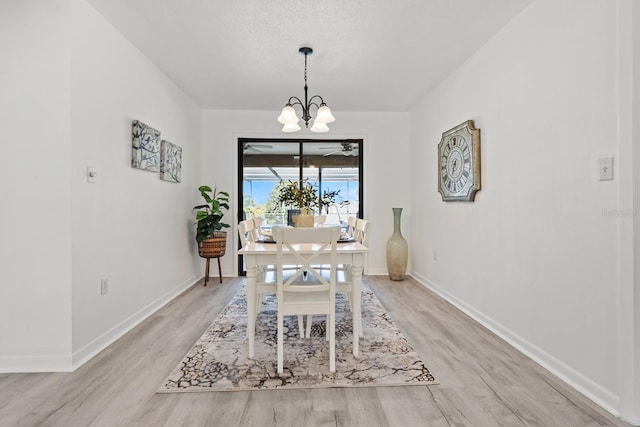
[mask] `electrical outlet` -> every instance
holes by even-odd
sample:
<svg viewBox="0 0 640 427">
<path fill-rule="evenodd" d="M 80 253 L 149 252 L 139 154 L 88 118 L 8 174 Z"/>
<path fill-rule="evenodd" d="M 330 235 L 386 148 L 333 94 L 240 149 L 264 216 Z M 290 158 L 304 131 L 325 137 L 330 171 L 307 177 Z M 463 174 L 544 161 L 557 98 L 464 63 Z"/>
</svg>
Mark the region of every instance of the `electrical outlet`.
<svg viewBox="0 0 640 427">
<path fill-rule="evenodd" d="M 109 291 L 109 286 L 108 279 L 106 278 L 102 279 L 101 280 L 101 285 L 100 289 L 101 295 L 104 295 L 108 293 Z"/>
<path fill-rule="evenodd" d="M 433 253 L 433 260 L 436 261 L 438 260 L 438 254 L 436 250 L 434 250 Z"/>
</svg>

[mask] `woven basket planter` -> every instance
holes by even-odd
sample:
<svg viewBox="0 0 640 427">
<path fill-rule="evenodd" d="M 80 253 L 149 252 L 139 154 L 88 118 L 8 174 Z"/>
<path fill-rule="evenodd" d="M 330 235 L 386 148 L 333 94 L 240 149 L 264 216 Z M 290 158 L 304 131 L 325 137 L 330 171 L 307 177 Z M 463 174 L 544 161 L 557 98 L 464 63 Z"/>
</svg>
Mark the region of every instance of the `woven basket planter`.
<svg viewBox="0 0 640 427">
<path fill-rule="evenodd" d="M 198 248 L 199 252 L 199 256 L 205 258 L 217 258 L 221 257 L 225 254 L 226 248 L 226 231 L 219 231 L 214 233 L 214 235 L 206 238 L 206 239 L 199 243 Z"/>
</svg>

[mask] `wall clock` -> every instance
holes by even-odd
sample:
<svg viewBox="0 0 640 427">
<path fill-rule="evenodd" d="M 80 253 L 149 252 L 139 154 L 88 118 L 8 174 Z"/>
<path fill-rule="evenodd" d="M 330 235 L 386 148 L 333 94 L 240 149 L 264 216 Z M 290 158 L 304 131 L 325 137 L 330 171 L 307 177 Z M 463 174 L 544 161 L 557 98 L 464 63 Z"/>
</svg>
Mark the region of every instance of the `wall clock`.
<svg viewBox="0 0 640 427">
<path fill-rule="evenodd" d="M 438 190 L 441 194 L 443 201 L 474 201 L 476 192 L 481 189 L 480 182 L 480 130 L 474 127 L 473 121 L 469 120 L 443 133 L 438 148 L 438 171 L 439 175 Z"/>
</svg>

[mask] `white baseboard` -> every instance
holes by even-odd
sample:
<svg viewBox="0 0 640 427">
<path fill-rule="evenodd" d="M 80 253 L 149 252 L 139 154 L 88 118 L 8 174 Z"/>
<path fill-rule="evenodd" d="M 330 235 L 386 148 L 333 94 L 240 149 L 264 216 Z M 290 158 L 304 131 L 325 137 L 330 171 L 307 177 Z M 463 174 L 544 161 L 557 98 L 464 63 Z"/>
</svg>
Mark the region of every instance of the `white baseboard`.
<svg viewBox="0 0 640 427">
<path fill-rule="evenodd" d="M 121 337 L 186 290 L 196 284 L 201 277 L 194 275 L 171 290 L 115 326 L 80 349 L 72 354 L 73 363 L 72 370 L 76 370 L 104 349 Z"/>
<path fill-rule="evenodd" d="M 72 354 L 43 356 L 6 356 L 0 357 L 0 373 L 58 372 L 70 372 L 77 369 L 107 347 L 186 290 L 195 284 L 201 278 L 194 275 L 123 321 Z"/>
<path fill-rule="evenodd" d="M 503 339 L 511 345 L 594 402 L 615 416 L 619 417 L 619 397 L 566 364 L 552 356 L 513 332 L 508 328 L 492 319 L 423 276 L 415 272 L 411 272 L 411 276 L 417 283 L 434 292 Z"/>
</svg>

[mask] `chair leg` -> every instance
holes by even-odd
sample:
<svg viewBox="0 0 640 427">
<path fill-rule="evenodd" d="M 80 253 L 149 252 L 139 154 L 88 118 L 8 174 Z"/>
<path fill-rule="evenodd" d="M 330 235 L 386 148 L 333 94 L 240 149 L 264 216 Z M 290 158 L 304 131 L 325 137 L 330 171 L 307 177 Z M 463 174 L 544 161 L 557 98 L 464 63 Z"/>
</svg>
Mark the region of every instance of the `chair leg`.
<svg viewBox="0 0 640 427">
<path fill-rule="evenodd" d="M 261 310 L 261 307 L 263 303 L 264 299 L 264 294 L 258 293 L 256 296 L 256 314 L 259 314 Z"/>
<path fill-rule="evenodd" d="M 282 312 L 282 310 L 278 310 L 278 319 L 277 342 L 277 370 L 279 374 L 283 374 L 283 332 L 284 328 L 283 323 L 284 318 Z"/>
<path fill-rule="evenodd" d="M 307 321 L 306 328 L 306 337 L 309 338 L 311 333 L 311 328 L 313 319 L 313 315 L 307 315 L 306 318 L 306 323 Z"/>
<path fill-rule="evenodd" d="M 326 341 L 330 341 L 330 337 L 329 325 L 330 321 L 329 316 L 330 318 L 330 314 L 327 314 L 326 317 L 326 322 L 325 335 L 325 339 Z"/>
<path fill-rule="evenodd" d="M 207 283 L 209 276 L 210 258 L 206 258 L 205 276 L 204 285 L 205 286 L 207 286 Z"/>
<path fill-rule="evenodd" d="M 330 372 L 335 372 L 336 369 L 335 364 L 335 317 L 327 313 L 327 319 L 329 322 L 328 333 L 329 337 L 330 353 Z"/>
<path fill-rule="evenodd" d="M 219 279 L 220 283 L 223 283 L 222 278 L 221 272 L 221 268 L 220 257 L 217 257 L 217 261 L 219 270 Z"/>
<path fill-rule="evenodd" d="M 305 338 L 311 336 L 307 333 L 305 336 L 304 322 L 303 324 L 303 317 L 302 315 L 298 315 L 297 317 L 298 319 L 298 323 L 299 333 L 301 337 L 301 338 Z M 309 321 L 307 316 L 307 322 Z"/>
</svg>

